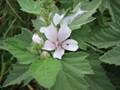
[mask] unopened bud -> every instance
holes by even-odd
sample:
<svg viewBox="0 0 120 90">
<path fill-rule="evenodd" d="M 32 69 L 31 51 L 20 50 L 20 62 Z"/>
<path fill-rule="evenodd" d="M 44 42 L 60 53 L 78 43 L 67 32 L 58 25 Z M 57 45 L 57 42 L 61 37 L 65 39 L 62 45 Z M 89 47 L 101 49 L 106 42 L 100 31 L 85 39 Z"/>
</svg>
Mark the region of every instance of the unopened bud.
<svg viewBox="0 0 120 90">
<path fill-rule="evenodd" d="M 42 44 L 43 43 L 43 39 L 41 37 L 40 38 L 38 34 L 34 34 L 32 38 L 33 42 L 36 44 Z"/>
<path fill-rule="evenodd" d="M 43 58 L 46 58 L 50 56 L 50 55 L 47 51 L 43 51 L 41 54 L 42 59 Z"/>
</svg>

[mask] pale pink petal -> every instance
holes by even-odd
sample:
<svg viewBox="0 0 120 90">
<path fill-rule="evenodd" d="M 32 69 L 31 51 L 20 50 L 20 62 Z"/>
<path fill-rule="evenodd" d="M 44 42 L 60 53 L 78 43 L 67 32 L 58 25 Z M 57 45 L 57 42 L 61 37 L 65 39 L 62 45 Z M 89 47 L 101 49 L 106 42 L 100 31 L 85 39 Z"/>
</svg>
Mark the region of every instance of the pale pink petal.
<svg viewBox="0 0 120 90">
<path fill-rule="evenodd" d="M 47 27 L 41 27 L 40 30 L 41 33 L 44 33 L 47 29 Z"/>
<path fill-rule="evenodd" d="M 42 43 L 42 39 L 41 36 L 40 38 L 38 34 L 34 34 L 32 38 L 33 42 L 37 44 L 38 44 Z"/>
<path fill-rule="evenodd" d="M 58 59 L 62 59 L 62 57 L 64 54 L 64 49 L 60 47 L 58 47 L 55 51 L 53 55 L 53 57 Z"/>
<path fill-rule="evenodd" d="M 77 51 L 78 47 L 79 49 L 78 42 L 72 39 L 69 39 L 67 40 L 62 43 L 62 47 L 66 50 L 73 51 Z"/>
<path fill-rule="evenodd" d="M 46 50 L 50 51 L 55 50 L 56 47 L 55 44 L 48 40 L 46 40 L 44 45 L 43 48 L 45 50 Z"/>
<path fill-rule="evenodd" d="M 47 31 L 46 29 L 44 33 L 46 37 L 49 41 L 56 42 L 57 40 L 57 30 L 55 26 L 51 23 L 47 28 Z"/>
<path fill-rule="evenodd" d="M 64 14 L 60 15 L 56 13 L 53 18 L 53 22 L 56 26 L 57 25 L 60 23 L 64 16 Z"/>
<path fill-rule="evenodd" d="M 63 26 L 62 24 L 58 33 L 58 40 L 61 42 L 65 40 L 70 37 L 71 31 L 71 30 L 68 26 L 63 24 Z"/>
</svg>

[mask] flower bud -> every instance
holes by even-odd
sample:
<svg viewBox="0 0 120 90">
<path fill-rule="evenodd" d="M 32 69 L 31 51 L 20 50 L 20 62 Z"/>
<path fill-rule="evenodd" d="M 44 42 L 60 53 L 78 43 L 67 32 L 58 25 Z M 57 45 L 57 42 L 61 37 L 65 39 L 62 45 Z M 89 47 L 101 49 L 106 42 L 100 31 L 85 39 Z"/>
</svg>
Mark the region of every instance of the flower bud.
<svg viewBox="0 0 120 90">
<path fill-rule="evenodd" d="M 41 37 L 40 38 L 38 34 L 34 34 L 32 38 L 33 42 L 36 44 L 42 44 L 43 43 L 43 39 Z"/>
<path fill-rule="evenodd" d="M 50 57 L 50 55 L 47 51 L 43 51 L 41 54 L 41 57 L 44 58 Z"/>
</svg>

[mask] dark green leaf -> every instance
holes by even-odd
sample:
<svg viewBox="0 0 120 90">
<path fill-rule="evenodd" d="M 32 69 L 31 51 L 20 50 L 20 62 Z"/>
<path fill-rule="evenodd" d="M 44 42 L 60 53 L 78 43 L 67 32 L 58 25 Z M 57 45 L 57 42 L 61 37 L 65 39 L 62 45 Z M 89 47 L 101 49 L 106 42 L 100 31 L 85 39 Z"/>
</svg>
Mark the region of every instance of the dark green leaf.
<svg viewBox="0 0 120 90">
<path fill-rule="evenodd" d="M 104 55 L 100 57 L 100 60 L 106 63 L 118 65 L 120 65 L 120 46 L 118 47 L 116 47 L 111 50 L 110 50 L 104 54 Z"/>
<path fill-rule="evenodd" d="M 115 90 L 114 86 L 112 85 L 109 79 L 106 75 L 105 72 L 100 65 L 101 64 L 99 60 L 98 59 L 98 55 L 93 53 L 94 52 L 90 52 L 93 54 L 89 56 L 88 59 L 95 73 L 94 75 L 89 75 L 86 77 L 87 81 L 88 82 L 90 87 L 89 88 L 88 90 Z"/>
<path fill-rule="evenodd" d="M 30 74 L 27 72 L 28 68 L 28 65 L 24 65 L 16 64 L 14 65 L 13 66 L 13 70 L 11 70 L 6 80 L 3 85 L 3 87 L 5 87 L 16 84 L 19 84 L 27 78 L 28 78 Z"/>
</svg>

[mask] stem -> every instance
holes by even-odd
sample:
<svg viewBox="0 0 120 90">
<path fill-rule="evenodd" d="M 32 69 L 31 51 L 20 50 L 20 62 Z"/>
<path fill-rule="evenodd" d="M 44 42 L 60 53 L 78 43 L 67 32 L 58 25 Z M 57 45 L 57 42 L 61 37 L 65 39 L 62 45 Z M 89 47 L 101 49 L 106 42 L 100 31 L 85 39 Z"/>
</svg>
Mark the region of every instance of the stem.
<svg viewBox="0 0 120 90">
<path fill-rule="evenodd" d="M 10 26 L 8 28 L 4 35 L 4 39 L 6 37 L 12 27 L 13 26 L 17 19 L 15 18 L 12 22 Z"/>
<path fill-rule="evenodd" d="M 17 14 L 14 8 L 13 8 L 8 0 L 6 0 L 6 2 L 14 14 L 18 17 L 20 21 L 24 22 L 22 18 Z"/>
<path fill-rule="evenodd" d="M 2 66 L 1 64 L 1 71 L 0 78 L 0 82 L 1 82 L 4 75 L 4 74 L 6 67 L 4 66 L 6 66 L 4 62 L 3 64 L 3 54 L 2 56 L 1 60 L 2 58 L 1 62 Z"/>
<path fill-rule="evenodd" d="M 32 86 L 29 84 L 27 86 L 29 90 L 34 90 Z"/>
</svg>

